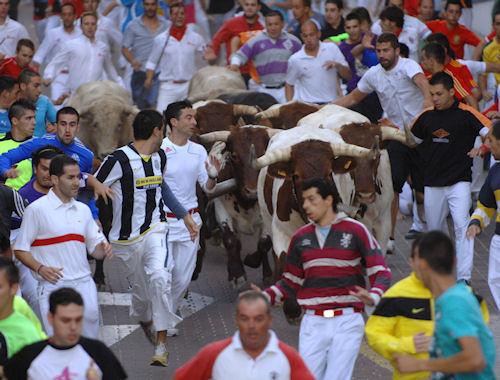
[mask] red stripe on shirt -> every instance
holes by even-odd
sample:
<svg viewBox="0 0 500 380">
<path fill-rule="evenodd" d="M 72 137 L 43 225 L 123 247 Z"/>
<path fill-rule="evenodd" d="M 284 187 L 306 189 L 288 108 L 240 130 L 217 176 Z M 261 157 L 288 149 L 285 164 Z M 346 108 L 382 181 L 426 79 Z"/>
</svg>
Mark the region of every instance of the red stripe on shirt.
<svg viewBox="0 0 500 380">
<path fill-rule="evenodd" d="M 51 238 L 43 239 L 37 239 L 30 245 L 33 246 L 45 246 L 63 243 L 71 241 L 78 241 L 84 243 L 85 243 L 85 238 L 83 235 L 77 234 L 65 234 L 67 235 L 63 235 Z"/>
</svg>

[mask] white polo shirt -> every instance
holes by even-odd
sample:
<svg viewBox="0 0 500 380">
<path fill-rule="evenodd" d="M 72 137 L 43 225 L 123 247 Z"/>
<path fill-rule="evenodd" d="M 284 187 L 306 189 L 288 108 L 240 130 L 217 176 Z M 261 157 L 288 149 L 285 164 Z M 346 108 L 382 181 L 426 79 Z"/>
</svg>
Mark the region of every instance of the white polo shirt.
<svg viewBox="0 0 500 380">
<path fill-rule="evenodd" d="M 404 16 L 403 30 L 407 28 L 413 28 L 417 30 L 418 36 L 420 40 L 422 40 L 432 33 L 425 23 L 424 23 L 417 18 L 406 14 Z M 373 34 L 378 35 L 382 34 L 381 22 L 382 21 L 378 20 L 372 24 L 371 30 Z"/>
<path fill-rule="evenodd" d="M 370 68 L 358 82 L 357 87 L 360 91 L 367 94 L 376 91 L 384 111 L 389 119 L 402 129 L 406 125 L 410 125 L 416 116 L 421 113 L 423 105 L 423 94 L 413 81 L 414 76 L 423 72 L 421 67 L 414 60 L 399 57 L 396 66 L 392 69 L 387 71 L 379 64 Z"/>
<path fill-rule="evenodd" d="M 179 202 L 187 211 L 198 207 L 198 200 L 196 194 L 196 183 L 198 182 L 203 189 L 208 180 L 208 176 L 205 165 L 208 156 L 206 150 L 202 145 L 189 141 L 183 146 L 175 145 L 168 137 L 163 140 L 161 147 L 165 152 L 167 159 L 167 170 L 164 179 Z M 181 239 L 190 240 L 189 233 L 185 226 L 183 221 L 169 216 L 168 221 L 170 225 L 169 232 L 169 240 L 174 239 Z M 197 224 L 201 224 L 201 217 L 196 213 L 192 215 Z M 171 211 L 165 206 L 165 212 L 170 213 Z"/>
<path fill-rule="evenodd" d="M 18 236 L 14 245 L 14 250 L 21 250 L 30 252 L 37 261 L 46 266 L 63 268 L 63 280 L 76 280 L 90 275 L 91 271 L 87 259 L 87 251 L 92 254 L 98 244 L 106 240 L 94 220 L 88 206 L 83 203 L 73 199 L 67 203 L 63 203 L 57 195 L 51 189 L 48 193 L 32 203 L 26 208 Z"/>
<path fill-rule="evenodd" d="M 164 32 L 155 37 L 152 50 L 146 64 L 146 70 L 160 71 L 159 80 L 163 81 L 182 80 L 189 81 L 197 71 L 196 60 L 196 53 L 202 53 L 205 49 L 205 42 L 202 36 L 194 31 L 189 25 L 186 30 L 180 42 L 173 36 L 169 36 L 170 28 Z M 168 38 L 168 43 L 165 45 Z"/>
<path fill-rule="evenodd" d="M 288 68 L 285 82 L 294 87 L 294 100 L 315 103 L 325 103 L 335 99 L 340 96 L 337 92 L 337 69 L 326 70 L 323 66 L 327 61 L 334 61 L 344 66 L 349 67 L 344 56 L 336 44 L 320 42 L 320 47 L 316 57 L 306 54 L 304 46 L 290 57 L 288 64 Z"/>
<path fill-rule="evenodd" d="M 264 351 L 255 359 L 249 356 L 243 348 L 238 331 L 234 334 L 231 344 L 224 349 L 216 358 L 212 371 L 212 380 L 232 380 L 236 379 L 241 380 L 290 379 L 291 373 L 291 368 L 288 359 L 278 346 L 279 341 L 274 332 L 270 330 L 270 339 Z"/>
<path fill-rule="evenodd" d="M 20 23 L 7 17 L 5 23 L 2 25 L 0 25 L 0 53 L 4 54 L 7 58 L 15 55 L 16 46 L 18 41 L 23 38 L 29 38 L 29 35 L 25 27 Z"/>
</svg>

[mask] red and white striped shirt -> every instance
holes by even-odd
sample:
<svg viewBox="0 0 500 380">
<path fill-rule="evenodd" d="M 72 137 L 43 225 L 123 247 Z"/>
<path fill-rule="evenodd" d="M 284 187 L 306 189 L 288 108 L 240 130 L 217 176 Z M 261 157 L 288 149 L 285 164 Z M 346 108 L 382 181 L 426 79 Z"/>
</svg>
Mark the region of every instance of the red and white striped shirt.
<svg viewBox="0 0 500 380">
<path fill-rule="evenodd" d="M 76 280 L 90 275 L 91 271 L 86 257 L 87 251 L 92 254 L 98 244 L 106 239 L 95 222 L 88 206 L 83 203 L 73 199 L 67 203 L 63 203 L 57 195 L 51 189 L 48 194 L 33 202 L 26 208 L 18 235 L 14 245 L 14 250 L 20 250 L 30 252 L 37 261 L 46 266 L 63 268 L 63 280 Z"/>
<path fill-rule="evenodd" d="M 377 303 L 385 291 L 390 285 L 391 273 L 386 264 L 378 243 L 363 224 L 348 217 L 343 213 L 339 213 L 325 239 L 314 224 L 309 224 L 299 229 L 292 238 L 288 251 L 282 279 L 265 291 L 269 296 L 272 304 L 289 297 L 296 296 L 298 302 L 304 309 L 321 310 L 351 307 L 363 311 L 364 305 L 358 298 L 349 294 L 349 290 L 355 290 L 355 286 L 365 287 L 365 274 L 370 282 L 369 292 Z"/>
</svg>

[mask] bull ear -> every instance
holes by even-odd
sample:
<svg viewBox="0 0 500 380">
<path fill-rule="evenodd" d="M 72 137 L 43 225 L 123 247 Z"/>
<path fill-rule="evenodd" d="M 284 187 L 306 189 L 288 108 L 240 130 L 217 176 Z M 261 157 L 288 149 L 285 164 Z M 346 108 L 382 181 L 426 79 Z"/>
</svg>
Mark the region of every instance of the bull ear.
<svg viewBox="0 0 500 380">
<path fill-rule="evenodd" d="M 268 175 L 277 178 L 291 179 L 293 175 L 293 172 L 292 167 L 290 162 L 279 162 L 268 166 Z"/>
<path fill-rule="evenodd" d="M 351 157 L 341 156 L 340 157 L 332 159 L 332 168 L 334 173 L 341 174 L 346 173 L 355 169 L 356 165 L 357 165 L 355 159 Z"/>
</svg>

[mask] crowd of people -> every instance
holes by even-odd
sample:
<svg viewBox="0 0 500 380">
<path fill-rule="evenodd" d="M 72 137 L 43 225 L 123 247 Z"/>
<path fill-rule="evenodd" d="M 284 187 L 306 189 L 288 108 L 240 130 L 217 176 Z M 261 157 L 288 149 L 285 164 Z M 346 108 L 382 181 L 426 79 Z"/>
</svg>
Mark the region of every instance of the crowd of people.
<svg viewBox="0 0 500 380">
<path fill-rule="evenodd" d="M 394 366 L 394 379 L 495 379 L 495 350 L 486 301 L 471 288 L 475 238 L 489 226 L 500 201 L 500 91 L 500 8 L 492 8 L 492 32 L 482 38 L 472 31 L 473 10 L 471 1 L 449 0 L 441 4 L 432 0 L 275 0 L 205 1 L 197 0 L 34 0 L 33 26 L 18 23 L 17 1 L 0 0 L 0 379 L 122 379 L 128 376 L 113 352 L 99 341 L 100 319 L 98 295 L 89 261 L 113 258 L 119 262 L 132 292 L 130 313 L 153 346 L 150 365 L 165 367 L 169 364 L 169 338 L 179 334 L 180 308 L 196 267 L 202 221 L 196 186 L 209 195 L 216 187 L 224 162 L 190 139 L 198 132 L 195 109 L 187 99 L 190 80 L 203 65 L 220 65 L 241 75 L 248 90 L 268 94 L 279 103 L 295 101 L 320 105 L 333 104 L 357 111 L 374 123 L 403 130 L 411 143 L 386 142 L 392 176 L 393 196 L 388 254 L 407 254 L 395 244 L 395 230 L 400 213 L 411 217 L 412 225 L 405 238 L 414 242 L 409 254 L 412 273 L 391 286 L 390 260 L 366 226 L 339 210 L 340 199 L 332 182 L 319 177 L 302 183 L 300 205 L 309 222 L 293 234 L 279 282 L 263 290 L 256 285 L 237 296 L 235 317 L 238 330 L 232 337 L 208 345 L 175 372 L 174 379 L 351 379 L 363 339 Z M 109 79 L 126 89 L 139 110 L 132 124 L 133 140 L 96 163 L 94 154 L 78 137 L 81 111 L 68 105 L 80 85 Z M 272 329 L 271 305 L 295 301 L 301 308 L 298 352 L 278 339 Z M 500 217 L 498 213 L 489 252 L 488 283 L 496 312 L 500 307 Z M 448 231 L 447 216 L 452 218 L 453 232 Z M 107 205 L 97 208 L 97 197 Z"/>
</svg>

